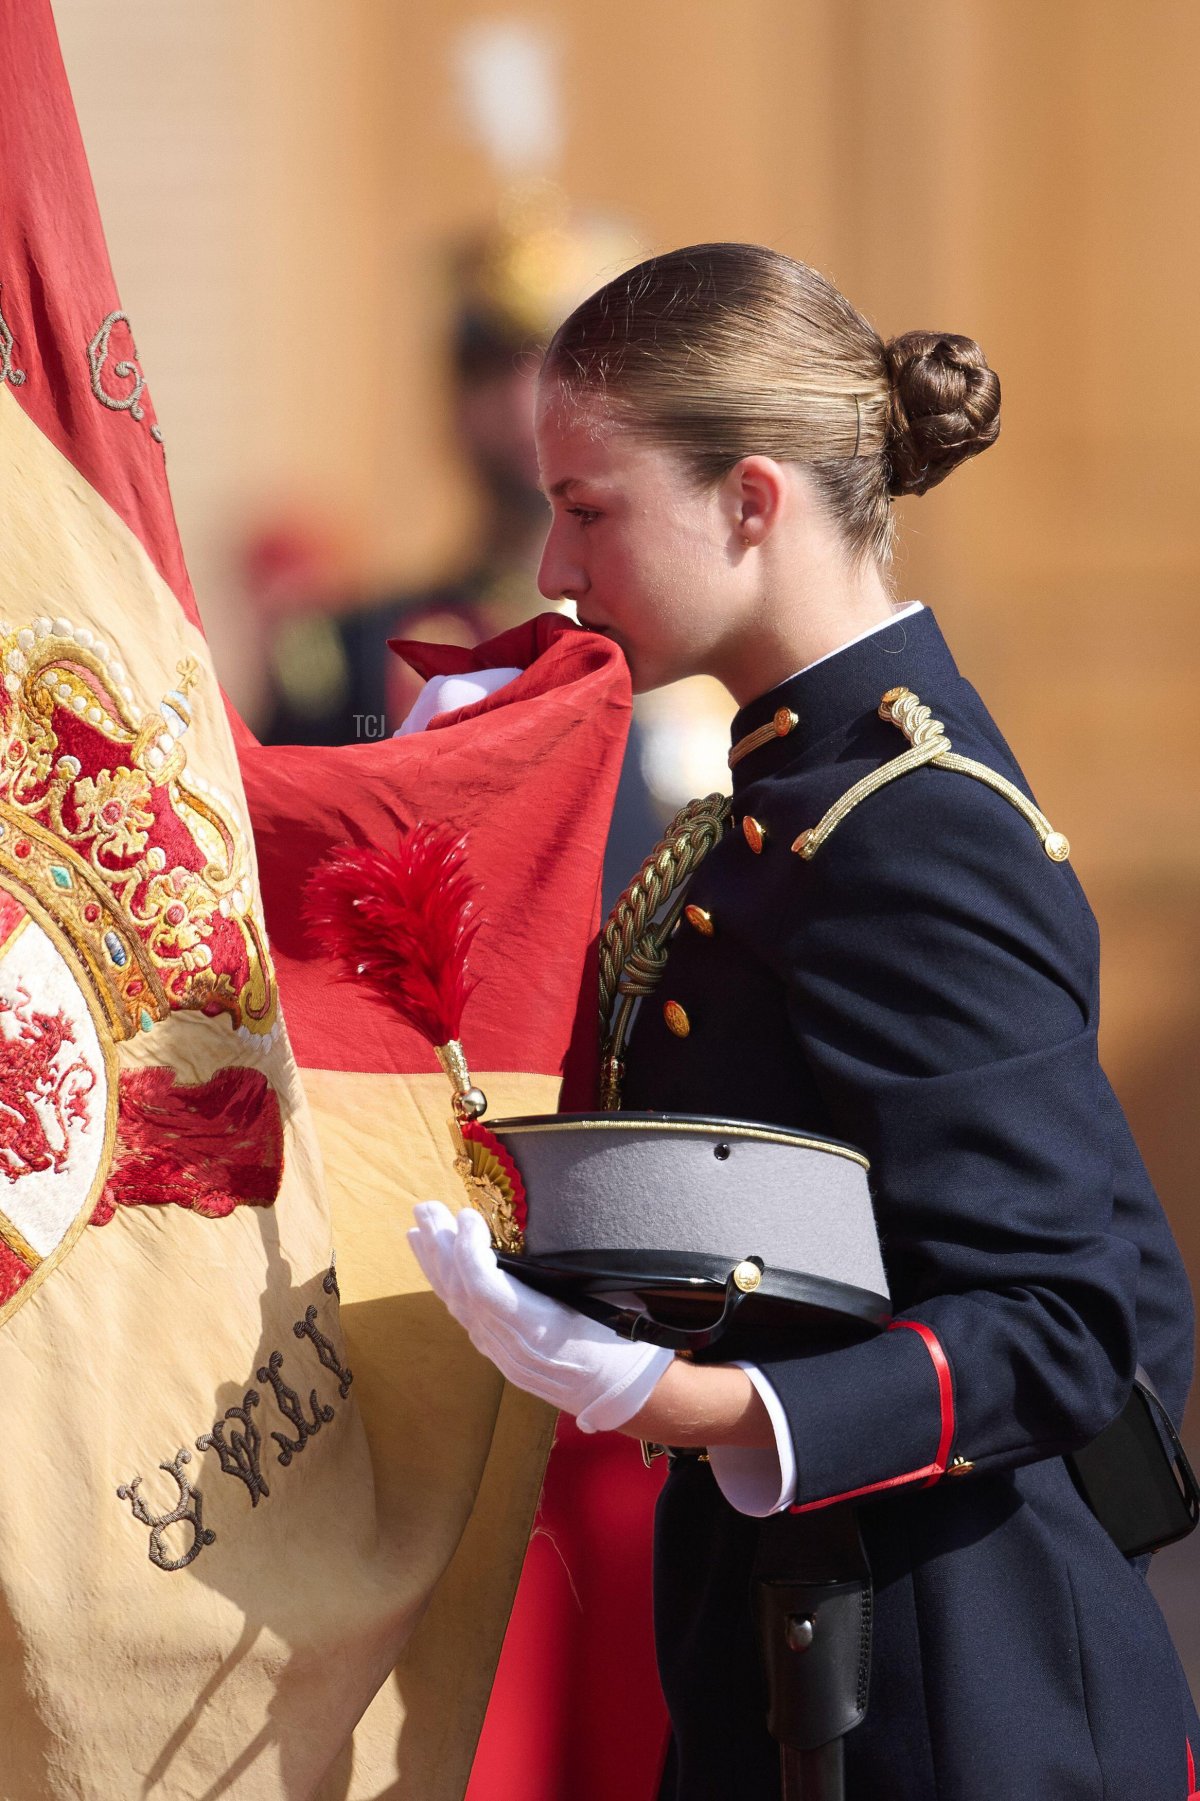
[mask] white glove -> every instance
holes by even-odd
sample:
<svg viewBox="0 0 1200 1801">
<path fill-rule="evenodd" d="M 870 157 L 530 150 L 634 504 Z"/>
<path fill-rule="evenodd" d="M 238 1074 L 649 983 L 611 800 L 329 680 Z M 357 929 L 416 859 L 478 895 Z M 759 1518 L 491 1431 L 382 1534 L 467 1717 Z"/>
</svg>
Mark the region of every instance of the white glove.
<svg viewBox="0 0 1200 1801">
<path fill-rule="evenodd" d="M 456 1216 L 440 1202 L 426 1202 L 413 1207 L 416 1226 L 407 1233 L 415 1255 L 430 1284 L 477 1347 L 515 1385 L 574 1416 L 582 1432 L 616 1429 L 640 1410 L 673 1358 L 664 1347 L 626 1342 L 607 1327 L 530 1288 L 499 1268 L 483 1216 L 468 1206 Z"/>
<path fill-rule="evenodd" d="M 392 734 L 396 737 L 423 730 L 438 714 L 471 705 L 497 691 L 524 672 L 514 666 L 482 670 L 463 675 L 439 675 L 429 679 L 398 729 Z"/>
</svg>

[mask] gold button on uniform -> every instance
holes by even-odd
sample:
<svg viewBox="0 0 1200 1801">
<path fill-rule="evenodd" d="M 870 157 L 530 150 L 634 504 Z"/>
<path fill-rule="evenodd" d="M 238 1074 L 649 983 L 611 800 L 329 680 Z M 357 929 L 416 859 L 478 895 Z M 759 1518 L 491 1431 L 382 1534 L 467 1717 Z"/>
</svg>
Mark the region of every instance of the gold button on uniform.
<svg viewBox="0 0 1200 1801">
<path fill-rule="evenodd" d="M 681 1004 L 673 1000 L 668 1000 L 663 1007 L 663 1016 L 668 1029 L 676 1036 L 682 1038 L 690 1034 L 691 1024 L 688 1014 Z"/>
<path fill-rule="evenodd" d="M 1070 847 L 1069 842 L 1065 835 L 1060 832 L 1052 831 L 1046 837 L 1044 841 L 1044 849 L 1048 857 L 1057 862 L 1066 861 L 1070 854 Z"/>
<path fill-rule="evenodd" d="M 715 929 L 711 913 L 698 905 L 690 904 L 684 909 L 684 916 L 689 924 L 699 933 L 707 938 L 713 936 Z"/>
<path fill-rule="evenodd" d="M 961 1476 L 970 1473 L 974 1467 L 973 1461 L 961 1456 L 957 1456 L 952 1461 L 945 1473 L 949 1476 Z"/>
<path fill-rule="evenodd" d="M 761 854 L 766 838 L 766 831 L 760 821 L 748 815 L 743 818 L 742 824 L 743 834 L 746 842 L 754 854 Z"/>
</svg>

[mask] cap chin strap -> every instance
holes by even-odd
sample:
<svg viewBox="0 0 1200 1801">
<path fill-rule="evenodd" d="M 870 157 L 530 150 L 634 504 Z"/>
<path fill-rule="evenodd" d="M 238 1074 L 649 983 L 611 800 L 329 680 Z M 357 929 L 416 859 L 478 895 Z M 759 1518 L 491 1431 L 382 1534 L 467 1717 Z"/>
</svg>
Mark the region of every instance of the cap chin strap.
<svg viewBox="0 0 1200 1801">
<path fill-rule="evenodd" d="M 743 1304 L 760 1285 L 765 1266 L 758 1257 L 744 1259 L 730 1271 L 724 1287 L 724 1304 L 718 1317 L 706 1327 L 690 1328 L 667 1326 L 648 1313 L 585 1291 L 573 1289 L 568 1297 L 564 1296 L 561 1279 L 530 1266 L 524 1257 L 499 1254 L 496 1261 L 528 1285 L 564 1300 L 575 1310 L 600 1323 L 632 1342 L 649 1342 L 674 1351 L 702 1351 L 718 1343 L 732 1327 Z M 663 1275 L 655 1275 L 655 1288 L 695 1294 L 699 1285 L 695 1277 Z M 758 1271 L 758 1280 L 747 1277 L 750 1268 Z"/>
</svg>

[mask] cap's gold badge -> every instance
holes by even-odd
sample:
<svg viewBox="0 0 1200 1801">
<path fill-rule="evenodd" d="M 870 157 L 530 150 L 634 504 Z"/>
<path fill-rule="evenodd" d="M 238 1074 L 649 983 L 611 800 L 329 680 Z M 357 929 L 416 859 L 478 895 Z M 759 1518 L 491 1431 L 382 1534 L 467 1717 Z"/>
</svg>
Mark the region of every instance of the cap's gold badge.
<svg viewBox="0 0 1200 1801">
<path fill-rule="evenodd" d="M 523 1250 L 527 1211 L 525 1187 L 515 1163 L 503 1145 L 479 1120 L 459 1119 L 453 1127 L 456 1152 L 455 1167 L 466 1187 L 469 1199 L 487 1220 L 495 1246 L 505 1251 L 519 1253 Z"/>
</svg>

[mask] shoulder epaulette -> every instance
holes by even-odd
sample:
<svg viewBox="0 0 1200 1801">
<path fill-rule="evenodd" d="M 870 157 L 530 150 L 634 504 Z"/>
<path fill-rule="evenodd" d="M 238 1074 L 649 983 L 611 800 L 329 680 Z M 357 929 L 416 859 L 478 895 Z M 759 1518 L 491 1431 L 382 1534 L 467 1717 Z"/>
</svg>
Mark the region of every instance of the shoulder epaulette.
<svg viewBox="0 0 1200 1801">
<path fill-rule="evenodd" d="M 1013 782 L 982 763 L 954 752 L 942 725 L 912 691 L 900 686 L 886 692 L 877 711 L 880 718 L 902 730 L 911 747 L 858 781 L 832 805 L 815 826 L 801 833 L 790 848 L 804 859 L 811 859 L 840 823 L 858 805 L 885 786 L 915 769 L 928 765 L 961 773 L 979 780 L 1004 797 L 1036 831 L 1046 855 L 1055 862 L 1066 861 L 1071 851 L 1066 835 L 1054 830 L 1046 817 Z"/>
</svg>

